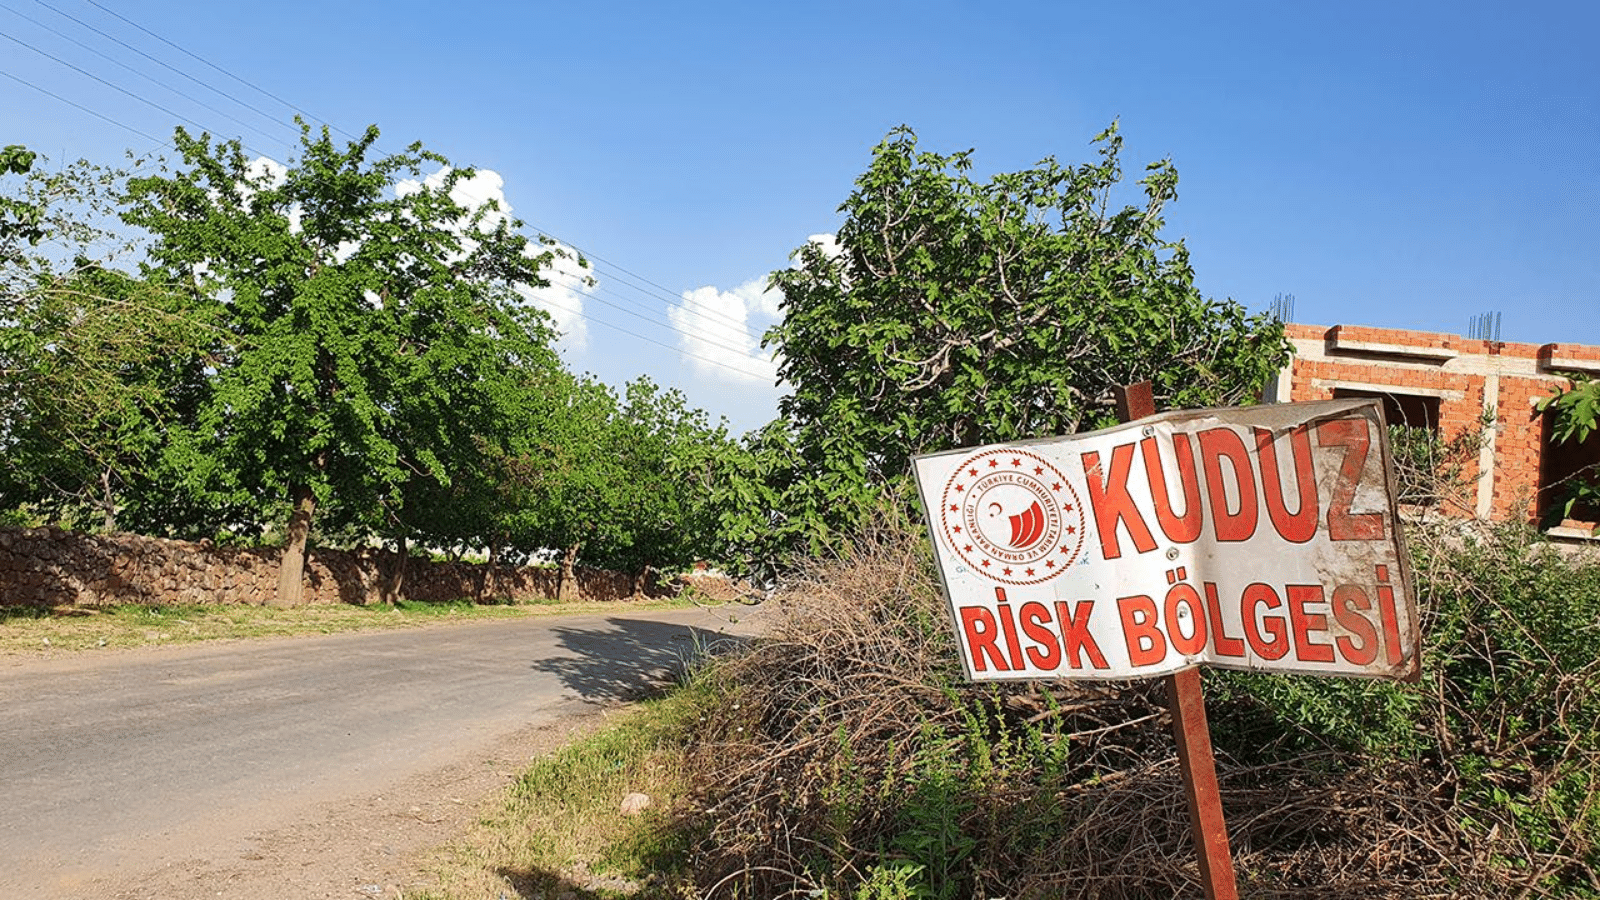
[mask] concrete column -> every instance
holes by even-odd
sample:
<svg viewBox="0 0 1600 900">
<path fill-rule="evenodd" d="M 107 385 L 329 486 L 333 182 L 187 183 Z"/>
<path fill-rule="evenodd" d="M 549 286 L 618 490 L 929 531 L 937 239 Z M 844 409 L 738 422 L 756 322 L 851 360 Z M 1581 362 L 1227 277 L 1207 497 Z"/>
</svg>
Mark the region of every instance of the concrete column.
<svg viewBox="0 0 1600 900">
<path fill-rule="evenodd" d="M 1490 520 L 1493 512 L 1493 494 L 1496 477 L 1496 440 L 1499 429 L 1498 414 L 1497 410 L 1500 378 L 1498 374 L 1493 373 L 1485 375 L 1483 391 L 1483 408 L 1487 416 L 1493 415 L 1493 423 L 1484 437 L 1478 460 L 1479 477 L 1477 482 L 1476 515 L 1480 520 Z"/>
</svg>

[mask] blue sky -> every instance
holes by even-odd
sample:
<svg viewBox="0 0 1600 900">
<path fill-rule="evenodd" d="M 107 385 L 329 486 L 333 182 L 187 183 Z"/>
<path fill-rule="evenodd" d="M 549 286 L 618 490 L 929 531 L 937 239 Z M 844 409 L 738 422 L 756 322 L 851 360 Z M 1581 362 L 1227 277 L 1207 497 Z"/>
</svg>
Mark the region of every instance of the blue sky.
<svg viewBox="0 0 1600 900">
<path fill-rule="evenodd" d="M 1600 5 L 1580 2 L 1106 3 L 814 2 L 810 3 L 280 2 L 268 5 L 133 0 L 0 0 L 0 143 L 23 143 L 53 158 L 117 161 L 124 150 L 157 150 L 184 116 L 280 161 L 292 153 L 294 108 L 352 134 L 376 122 L 390 150 L 417 139 L 461 164 L 494 170 L 516 216 L 595 257 L 593 288 L 570 282 L 546 301 L 563 305 L 568 363 L 616 384 L 645 373 L 743 430 L 771 419 L 778 395 L 761 360 L 742 355 L 771 321 L 775 298 L 759 294 L 762 279 L 811 235 L 828 233 L 872 146 L 897 124 L 913 125 L 927 150 L 975 149 L 978 175 L 1023 168 L 1048 155 L 1070 164 L 1091 157 L 1090 137 L 1119 118 L 1128 170 L 1170 155 L 1182 176 L 1166 235 L 1187 241 L 1203 292 L 1264 310 L 1277 294 L 1294 294 L 1297 320 L 1465 332 L 1474 313 L 1499 311 L 1504 340 L 1600 342 L 1600 68 L 1592 39 L 1600 30 Z"/>
</svg>

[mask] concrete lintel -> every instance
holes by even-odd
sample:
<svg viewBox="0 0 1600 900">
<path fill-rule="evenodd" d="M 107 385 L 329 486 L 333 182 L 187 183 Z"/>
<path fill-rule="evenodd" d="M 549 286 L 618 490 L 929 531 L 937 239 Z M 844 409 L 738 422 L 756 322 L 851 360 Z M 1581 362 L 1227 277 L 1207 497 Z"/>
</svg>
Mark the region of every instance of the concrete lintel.
<svg viewBox="0 0 1600 900">
<path fill-rule="evenodd" d="M 1331 387 L 1368 392 L 1408 396 L 1435 397 L 1445 401 L 1462 401 L 1466 396 L 1464 391 L 1391 384 L 1368 383 L 1335 378 L 1329 379 L 1318 378 L 1312 380 L 1312 385 L 1317 388 Z"/>
<path fill-rule="evenodd" d="M 1346 339 L 1336 334 L 1328 340 L 1329 348 L 1340 353 L 1354 355 L 1395 356 L 1422 359 L 1441 363 L 1458 357 L 1459 353 L 1456 349 L 1447 347 L 1421 346 L 1384 342 L 1364 341 Z"/>
<path fill-rule="evenodd" d="M 1574 371 L 1600 375 L 1600 360 L 1586 359 L 1540 354 L 1540 367 L 1546 371 Z"/>
</svg>

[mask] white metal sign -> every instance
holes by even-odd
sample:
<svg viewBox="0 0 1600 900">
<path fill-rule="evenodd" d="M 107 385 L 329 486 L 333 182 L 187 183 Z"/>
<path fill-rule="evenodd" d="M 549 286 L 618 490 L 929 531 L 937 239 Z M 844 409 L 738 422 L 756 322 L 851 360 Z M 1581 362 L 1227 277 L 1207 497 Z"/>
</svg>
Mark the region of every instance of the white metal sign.
<svg viewBox="0 0 1600 900">
<path fill-rule="evenodd" d="M 1387 436 L 1377 401 L 1359 400 L 1178 412 L 1072 437 L 973 448 L 918 457 L 914 467 L 967 673 L 974 680 L 1078 678 L 1121 679 L 1162 675 L 1200 664 L 1247 670 L 1415 679 L 1419 670 L 1419 634 L 1407 559 L 1395 512 Z"/>
</svg>

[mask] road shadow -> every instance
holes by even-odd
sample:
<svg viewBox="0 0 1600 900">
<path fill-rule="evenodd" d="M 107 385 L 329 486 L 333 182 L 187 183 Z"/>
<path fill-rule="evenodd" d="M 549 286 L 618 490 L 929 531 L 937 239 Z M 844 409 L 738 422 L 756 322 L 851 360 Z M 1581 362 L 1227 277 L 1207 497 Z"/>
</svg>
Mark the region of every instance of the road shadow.
<svg viewBox="0 0 1600 900">
<path fill-rule="evenodd" d="M 734 636 L 692 626 L 623 618 L 609 618 L 594 626 L 559 625 L 552 630 L 560 646 L 574 655 L 536 661 L 531 668 L 556 675 L 570 689 L 589 701 L 630 701 L 653 695 L 680 678 L 691 662 L 706 655 L 730 651 L 747 644 L 749 637 Z"/>
</svg>

